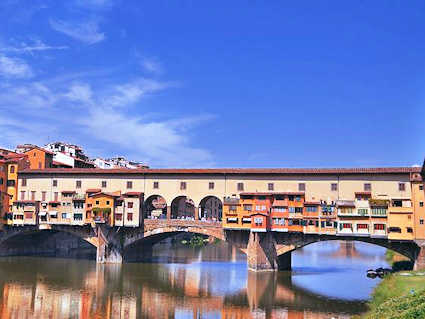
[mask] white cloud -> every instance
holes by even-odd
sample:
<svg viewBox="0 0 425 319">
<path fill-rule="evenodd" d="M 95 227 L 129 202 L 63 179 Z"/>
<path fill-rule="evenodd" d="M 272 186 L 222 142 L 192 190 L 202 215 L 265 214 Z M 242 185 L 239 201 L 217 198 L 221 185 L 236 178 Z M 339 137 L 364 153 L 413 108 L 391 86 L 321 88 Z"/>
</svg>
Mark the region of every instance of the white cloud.
<svg viewBox="0 0 425 319">
<path fill-rule="evenodd" d="M 25 53 L 32 53 L 37 51 L 56 50 L 64 50 L 69 48 L 66 46 L 51 46 L 47 45 L 41 41 L 37 40 L 32 44 L 28 44 L 24 42 L 19 45 L 20 46 L 12 47 L 0 47 L 0 51 L 4 52 Z"/>
<path fill-rule="evenodd" d="M 8 57 L 4 55 L 0 54 L 0 76 L 8 78 L 29 78 L 33 76 L 33 72 L 31 68 L 24 60 L 17 58 Z"/>
<path fill-rule="evenodd" d="M 192 145 L 191 135 L 195 127 L 211 119 L 210 115 L 184 116 L 177 118 L 169 118 L 166 114 L 158 113 L 153 116 L 143 111 L 139 102 L 147 95 L 170 88 L 170 83 L 141 78 L 121 84 L 115 84 L 102 87 L 99 83 L 66 78 L 62 81 L 34 82 L 24 85 L 6 84 L 0 91 L 0 110 L 6 110 L 9 114 L 8 119 L 0 119 L 0 130 L 7 133 L 2 136 L 2 142 L 11 147 L 18 143 L 32 142 L 40 144 L 44 143 L 49 136 L 58 139 L 69 140 L 88 148 L 100 150 L 102 154 L 89 154 L 108 156 L 123 154 L 132 159 L 148 162 L 153 166 L 173 166 L 177 167 L 212 166 L 213 160 L 209 151 Z"/>
<path fill-rule="evenodd" d="M 163 68 L 161 64 L 155 59 L 151 58 L 142 58 L 141 63 L 142 67 L 147 71 L 152 73 L 159 74 L 163 72 Z"/>
<path fill-rule="evenodd" d="M 105 38 L 105 34 L 99 31 L 99 24 L 95 21 L 89 21 L 81 23 L 76 23 L 65 21 L 54 20 L 50 20 L 50 24 L 53 29 L 75 39 L 88 44 L 94 44 L 103 41 Z"/>
</svg>

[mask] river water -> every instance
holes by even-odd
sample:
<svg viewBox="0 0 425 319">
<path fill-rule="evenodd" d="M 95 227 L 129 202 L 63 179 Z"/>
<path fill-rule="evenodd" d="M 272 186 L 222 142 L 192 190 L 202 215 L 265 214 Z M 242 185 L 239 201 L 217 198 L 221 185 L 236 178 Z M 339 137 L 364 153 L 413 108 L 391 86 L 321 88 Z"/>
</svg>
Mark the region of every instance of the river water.
<svg viewBox="0 0 425 319">
<path fill-rule="evenodd" d="M 120 265 L 96 265 L 95 261 L 52 258 L 26 257 L 0 257 L 0 318 L 194 318 L 289 318 L 293 319 L 346 318 L 367 311 L 366 302 L 379 279 L 368 279 L 365 275 L 366 269 L 386 266 L 384 248 L 362 243 L 323 242 L 307 246 L 292 254 L 293 272 L 255 273 L 247 271 L 245 256 L 223 243 L 210 244 L 203 248 L 193 248 L 181 245 L 163 244 L 154 248 L 156 263 L 131 263 Z"/>
</svg>

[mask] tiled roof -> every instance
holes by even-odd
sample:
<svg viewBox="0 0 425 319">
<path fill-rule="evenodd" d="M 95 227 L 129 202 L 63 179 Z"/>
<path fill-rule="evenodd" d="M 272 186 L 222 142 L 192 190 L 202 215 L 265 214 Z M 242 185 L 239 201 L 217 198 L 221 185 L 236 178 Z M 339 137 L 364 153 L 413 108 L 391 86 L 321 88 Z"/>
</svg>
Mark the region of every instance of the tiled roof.
<svg viewBox="0 0 425 319">
<path fill-rule="evenodd" d="M 45 152 L 47 154 L 54 155 L 54 153 L 50 151 L 40 147 L 36 146 L 33 147 L 24 153 L 27 153 L 33 150 L 34 149 L 35 149 Z"/>
<path fill-rule="evenodd" d="M 121 195 L 126 196 L 139 196 L 144 193 L 142 192 L 128 192 Z"/>
<path fill-rule="evenodd" d="M 87 188 L 86 193 L 96 193 L 101 192 L 101 189 L 88 189 Z"/>
<path fill-rule="evenodd" d="M 321 204 L 320 201 L 306 201 L 305 200 L 304 205 L 311 206 L 317 206 Z"/>
<path fill-rule="evenodd" d="M 22 174 L 99 174 L 110 175 L 114 174 L 127 175 L 150 175 L 173 174 L 200 174 L 221 175 L 225 174 L 229 175 L 262 174 L 278 175 L 327 174 L 335 175 L 336 174 L 403 174 L 421 172 L 421 167 L 377 167 L 375 168 L 226 168 L 204 169 L 171 169 L 167 168 L 163 169 L 128 169 L 124 168 L 114 169 L 84 168 L 58 168 L 36 169 L 26 169 L 21 171 Z"/>
<path fill-rule="evenodd" d="M 63 190 L 65 191 L 61 191 L 61 193 L 68 194 L 72 194 L 76 193 L 76 191 L 68 190 Z"/>
</svg>

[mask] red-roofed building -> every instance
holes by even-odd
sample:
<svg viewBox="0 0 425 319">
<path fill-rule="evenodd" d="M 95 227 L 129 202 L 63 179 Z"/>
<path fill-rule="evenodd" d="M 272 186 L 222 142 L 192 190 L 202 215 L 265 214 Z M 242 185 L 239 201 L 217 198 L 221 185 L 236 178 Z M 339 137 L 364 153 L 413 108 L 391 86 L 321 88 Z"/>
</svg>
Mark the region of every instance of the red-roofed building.
<svg viewBox="0 0 425 319">
<path fill-rule="evenodd" d="M 42 148 L 36 146 L 24 152 L 28 157 L 28 158 L 30 165 L 30 169 L 41 169 L 52 168 L 53 166 L 53 153 Z"/>
</svg>

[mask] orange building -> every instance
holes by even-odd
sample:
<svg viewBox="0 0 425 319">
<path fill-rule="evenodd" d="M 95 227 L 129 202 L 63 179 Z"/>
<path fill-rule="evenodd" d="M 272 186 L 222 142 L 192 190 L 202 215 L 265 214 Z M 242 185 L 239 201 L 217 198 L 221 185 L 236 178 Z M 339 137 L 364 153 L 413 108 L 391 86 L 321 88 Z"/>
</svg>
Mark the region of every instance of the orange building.
<svg viewBox="0 0 425 319">
<path fill-rule="evenodd" d="M 291 232 L 303 232 L 304 221 L 303 216 L 305 197 L 304 192 L 285 192 L 285 198 L 288 202 L 288 230 Z"/>
<path fill-rule="evenodd" d="M 224 228 L 229 229 L 243 229 L 250 230 L 251 226 L 251 217 L 252 203 L 248 204 L 244 207 L 239 197 L 225 197 L 223 204 L 223 214 L 222 223 Z"/>
<path fill-rule="evenodd" d="M 28 156 L 28 158 L 30 165 L 29 169 L 42 169 L 49 168 L 53 167 L 53 153 L 49 151 L 42 148 L 36 147 L 35 147 L 23 153 Z"/>
<path fill-rule="evenodd" d="M 425 177 L 425 162 L 423 167 L 424 173 L 424 178 L 420 173 L 415 173 L 411 174 L 412 199 L 412 204 L 413 206 L 415 239 L 425 239 Z"/>
<path fill-rule="evenodd" d="M 251 212 L 248 216 L 243 217 L 246 221 L 247 225 L 250 220 L 251 231 L 265 231 L 269 230 L 270 226 L 269 219 L 273 201 L 273 193 L 264 193 L 256 192 L 254 193 L 242 193 L 240 194 L 242 206 L 245 212 Z"/>
<path fill-rule="evenodd" d="M 304 204 L 303 218 L 304 226 L 304 233 L 319 233 L 320 231 L 320 220 L 319 216 L 320 208 L 321 207 L 320 202 L 314 201 L 308 201 L 310 202 L 305 201 Z"/>
<path fill-rule="evenodd" d="M 3 219 L 6 218 L 6 215 L 9 210 L 9 196 L 7 192 L 7 168 L 6 161 L 2 160 L 0 160 L 0 215 Z"/>
<path fill-rule="evenodd" d="M 115 212 L 115 200 L 119 198 L 120 194 L 119 192 L 115 193 L 98 192 L 96 193 L 88 193 L 86 202 L 87 204 L 86 213 L 86 219 L 92 220 L 95 223 L 105 223 L 113 227 L 115 223 L 114 210 Z"/>
</svg>

